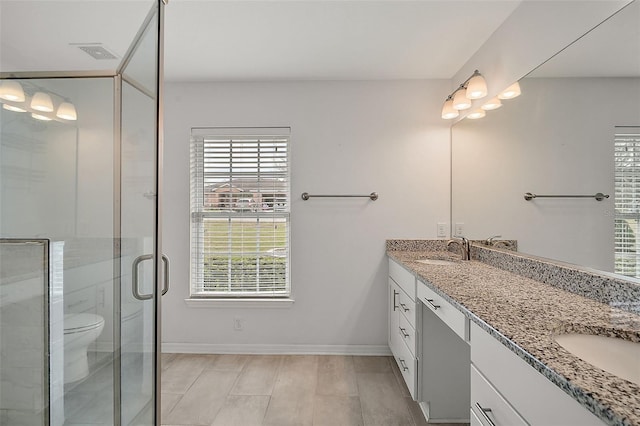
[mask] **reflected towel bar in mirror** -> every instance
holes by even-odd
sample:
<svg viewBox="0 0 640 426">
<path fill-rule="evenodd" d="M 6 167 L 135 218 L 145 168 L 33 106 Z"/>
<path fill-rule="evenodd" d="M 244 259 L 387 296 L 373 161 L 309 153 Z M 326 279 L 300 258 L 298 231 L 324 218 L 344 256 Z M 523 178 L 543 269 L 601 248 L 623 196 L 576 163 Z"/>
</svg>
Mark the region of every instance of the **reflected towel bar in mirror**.
<svg viewBox="0 0 640 426">
<path fill-rule="evenodd" d="M 373 192 L 367 195 L 314 195 L 304 192 L 301 196 L 303 200 L 307 200 L 312 197 L 325 198 L 369 198 L 373 201 L 378 199 L 378 192 Z"/>
<path fill-rule="evenodd" d="M 594 198 L 598 201 L 601 201 L 606 198 L 609 198 L 609 196 L 599 192 L 594 195 L 543 195 L 535 194 L 528 192 L 523 195 L 525 200 L 529 201 L 535 198 Z"/>
</svg>

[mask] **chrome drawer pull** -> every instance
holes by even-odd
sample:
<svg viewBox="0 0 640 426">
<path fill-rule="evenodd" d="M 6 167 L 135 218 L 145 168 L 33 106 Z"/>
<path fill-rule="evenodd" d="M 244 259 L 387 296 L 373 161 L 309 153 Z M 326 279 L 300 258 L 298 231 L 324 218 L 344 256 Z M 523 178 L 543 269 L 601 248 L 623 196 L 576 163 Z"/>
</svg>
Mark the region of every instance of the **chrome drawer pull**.
<svg viewBox="0 0 640 426">
<path fill-rule="evenodd" d="M 440 308 L 440 305 L 436 305 L 432 302 L 434 302 L 434 299 L 429 299 L 425 298 L 425 300 L 428 304 L 432 306 L 434 310 L 438 310 L 436 309 Z"/>
<path fill-rule="evenodd" d="M 403 359 L 399 359 L 400 362 L 402 366 L 403 371 L 408 371 L 409 369 L 406 364 L 404 360 Z"/>
<path fill-rule="evenodd" d="M 393 290 L 393 310 L 395 311 L 398 307 L 398 305 L 396 303 L 396 298 L 398 294 L 400 293 L 395 290 Z"/>
<path fill-rule="evenodd" d="M 408 312 L 410 310 L 405 304 L 401 303 L 400 302 L 400 306 L 403 308 L 404 312 Z"/>
<path fill-rule="evenodd" d="M 493 411 L 489 408 L 483 408 L 477 401 L 475 405 L 479 412 L 483 417 L 489 424 L 491 426 L 496 426 L 492 419 L 487 415 Z"/>
<path fill-rule="evenodd" d="M 401 333 L 404 338 L 410 337 L 408 336 L 410 335 L 406 333 L 406 329 L 405 329 L 401 327 L 399 328 Z"/>
</svg>

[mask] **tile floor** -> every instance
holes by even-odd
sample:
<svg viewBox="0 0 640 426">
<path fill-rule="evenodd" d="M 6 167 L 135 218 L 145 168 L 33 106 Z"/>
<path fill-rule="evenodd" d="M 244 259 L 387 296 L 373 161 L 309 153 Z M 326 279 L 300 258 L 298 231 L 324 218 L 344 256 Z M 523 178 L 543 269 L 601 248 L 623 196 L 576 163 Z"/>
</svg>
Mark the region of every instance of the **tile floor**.
<svg viewBox="0 0 640 426">
<path fill-rule="evenodd" d="M 412 401 L 393 358 L 371 356 L 231 355 L 164 354 L 162 369 L 162 425 L 265 426 L 287 426 L 292 425 L 329 426 L 373 425 L 388 426 L 416 426 L 427 425 L 416 403 Z"/>
</svg>

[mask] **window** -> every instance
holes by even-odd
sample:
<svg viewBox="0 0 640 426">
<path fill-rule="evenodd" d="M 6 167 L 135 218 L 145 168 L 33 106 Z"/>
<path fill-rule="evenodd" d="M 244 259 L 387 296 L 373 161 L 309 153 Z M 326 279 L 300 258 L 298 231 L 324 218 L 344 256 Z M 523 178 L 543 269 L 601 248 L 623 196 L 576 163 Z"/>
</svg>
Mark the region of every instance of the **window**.
<svg viewBox="0 0 640 426">
<path fill-rule="evenodd" d="M 640 277 L 640 239 L 637 238 L 640 225 L 640 127 L 617 127 L 615 137 L 615 272 L 632 277 Z"/>
<path fill-rule="evenodd" d="M 289 158 L 289 128 L 247 129 L 200 128 L 191 130 L 191 297 L 286 297 L 290 296 L 289 259 L 290 205 Z"/>
</svg>

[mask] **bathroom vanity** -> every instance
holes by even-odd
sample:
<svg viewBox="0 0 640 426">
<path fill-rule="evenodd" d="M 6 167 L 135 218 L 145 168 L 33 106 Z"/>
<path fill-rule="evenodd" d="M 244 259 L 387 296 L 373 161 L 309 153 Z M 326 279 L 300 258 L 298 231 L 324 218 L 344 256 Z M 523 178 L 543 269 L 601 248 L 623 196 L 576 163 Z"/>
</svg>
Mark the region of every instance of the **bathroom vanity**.
<svg viewBox="0 0 640 426">
<path fill-rule="evenodd" d="M 413 398 L 418 401 L 429 422 L 469 422 L 473 425 L 640 425 L 640 387 L 637 379 L 626 380 L 586 362 L 556 342 L 556 337 L 567 334 L 603 335 L 640 342 L 640 316 L 634 312 L 633 300 L 638 300 L 639 286 L 610 276 L 504 251 L 472 245 L 472 261 L 459 261 L 459 255 L 447 252 L 445 241 L 394 241 L 386 242 L 389 261 L 389 344 Z M 415 311 L 415 329 L 407 329 L 405 313 Z M 410 303 L 408 311 L 401 305 Z M 424 262 L 427 258 L 440 262 Z"/>
</svg>

